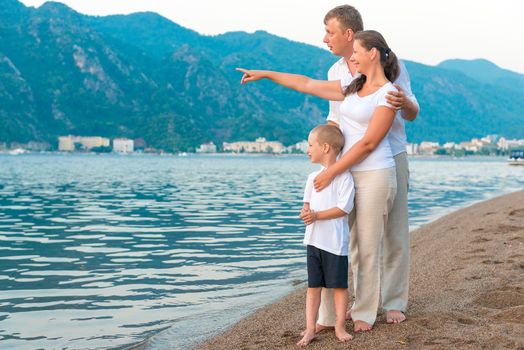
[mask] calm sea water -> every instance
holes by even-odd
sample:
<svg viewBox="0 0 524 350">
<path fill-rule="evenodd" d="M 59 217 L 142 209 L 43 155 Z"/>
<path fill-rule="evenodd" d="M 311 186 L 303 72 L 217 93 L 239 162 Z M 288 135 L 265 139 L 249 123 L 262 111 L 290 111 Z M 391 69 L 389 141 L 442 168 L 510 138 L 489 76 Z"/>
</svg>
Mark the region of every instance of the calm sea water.
<svg viewBox="0 0 524 350">
<path fill-rule="evenodd" d="M 152 336 L 147 345 L 150 349 L 185 348 L 222 330 L 255 309 L 289 292 L 306 279 L 304 249 L 302 245 L 303 226 L 297 217 L 306 175 L 317 168 L 304 157 L 240 156 L 154 156 L 30 155 L 14 156 L 0 155 L 0 349 L 90 349 L 122 348 Z M 410 224 L 414 228 L 461 206 L 524 188 L 524 167 L 510 167 L 501 159 L 411 159 Z"/>
</svg>

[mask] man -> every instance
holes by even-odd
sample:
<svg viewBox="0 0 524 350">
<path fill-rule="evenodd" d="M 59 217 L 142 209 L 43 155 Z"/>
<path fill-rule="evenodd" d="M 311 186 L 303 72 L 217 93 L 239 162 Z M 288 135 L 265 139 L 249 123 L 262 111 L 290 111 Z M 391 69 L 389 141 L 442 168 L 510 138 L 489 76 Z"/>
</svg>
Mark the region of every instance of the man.
<svg viewBox="0 0 524 350">
<path fill-rule="evenodd" d="M 409 174 L 406 151 L 406 138 L 404 120 L 413 121 L 419 112 L 419 106 L 411 90 L 409 76 L 404 65 L 400 62 L 401 68 L 400 75 L 394 83 L 399 92 L 389 92 L 388 102 L 398 110 L 392 127 L 388 137 L 395 160 L 397 175 L 397 192 L 393 206 L 388 218 L 388 225 L 383 242 L 383 283 L 381 293 L 383 307 L 386 311 L 386 319 L 388 323 L 399 323 L 405 320 L 405 313 L 407 306 L 409 279 L 409 234 L 407 204 L 407 198 Z M 354 33 L 363 30 L 363 24 L 360 13 L 353 7 L 348 5 L 342 5 L 336 7 L 328 12 L 324 19 L 326 33 L 323 40 L 334 55 L 342 57 L 328 70 L 328 80 L 340 80 L 348 74 L 352 79 L 358 76 L 355 65 L 350 61 L 353 51 Z M 335 324 L 335 316 L 333 300 L 333 291 L 329 289 L 322 289 L 322 299 L 316 328 L 318 332 Z M 358 284 L 358 266 L 356 244 L 351 240 L 351 267 L 353 271 L 354 287 Z M 331 101 L 329 113 L 327 122 L 339 124 L 340 113 L 339 109 L 341 102 Z M 354 320 L 354 332 L 371 330 L 372 325 L 360 320 Z M 350 219 L 351 232 L 355 232 L 358 228 L 353 225 L 354 221 Z M 348 311 L 347 318 L 351 318 L 351 311 Z"/>
</svg>

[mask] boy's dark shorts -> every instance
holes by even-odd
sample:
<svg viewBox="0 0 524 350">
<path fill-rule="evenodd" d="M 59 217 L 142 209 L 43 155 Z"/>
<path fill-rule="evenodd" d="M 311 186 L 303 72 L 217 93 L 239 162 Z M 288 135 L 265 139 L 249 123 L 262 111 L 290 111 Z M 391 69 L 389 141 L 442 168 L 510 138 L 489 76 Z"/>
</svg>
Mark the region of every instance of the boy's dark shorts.
<svg viewBox="0 0 524 350">
<path fill-rule="evenodd" d="M 310 245 L 307 245 L 307 259 L 308 281 L 308 288 L 317 288 L 321 287 L 328 288 L 348 288 L 348 257 L 336 255 Z"/>
</svg>

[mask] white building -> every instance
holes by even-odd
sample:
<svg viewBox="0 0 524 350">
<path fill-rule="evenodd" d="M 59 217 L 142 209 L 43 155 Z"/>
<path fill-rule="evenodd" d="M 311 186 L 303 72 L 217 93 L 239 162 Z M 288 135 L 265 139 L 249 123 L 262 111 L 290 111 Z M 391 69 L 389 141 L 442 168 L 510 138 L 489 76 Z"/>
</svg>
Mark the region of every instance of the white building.
<svg viewBox="0 0 524 350">
<path fill-rule="evenodd" d="M 65 151 L 70 152 L 76 150 L 76 145 L 79 144 L 83 149 L 88 150 L 97 147 L 109 147 L 111 141 L 107 138 L 99 137 L 89 137 L 75 136 L 70 135 L 66 136 L 59 136 L 59 151 Z"/>
<path fill-rule="evenodd" d="M 443 148 L 447 150 L 450 150 L 455 148 L 456 146 L 457 145 L 453 142 L 446 142 L 445 144 L 444 142 Z"/>
<path fill-rule="evenodd" d="M 251 153 L 282 153 L 286 150 L 282 143 L 275 141 L 267 141 L 265 138 L 261 137 L 255 140 L 255 142 L 243 141 L 231 143 L 223 142 L 223 150 L 226 152 L 233 152 L 238 153 L 242 152 Z"/>
<path fill-rule="evenodd" d="M 113 152 L 120 153 L 130 153 L 134 152 L 134 141 L 130 139 L 124 138 L 117 138 L 113 140 Z"/>
<path fill-rule="evenodd" d="M 293 153 L 297 151 L 297 150 L 302 153 L 306 154 L 307 153 L 308 145 L 308 141 L 302 141 L 288 147 L 287 148 L 287 149 L 289 153 Z"/>
<path fill-rule="evenodd" d="M 420 154 L 434 154 L 437 150 L 439 147 L 439 143 L 437 142 L 433 142 L 423 141 L 425 142 L 421 142 L 418 148 Z"/>
<path fill-rule="evenodd" d="M 406 146 L 406 151 L 408 155 L 414 155 L 418 154 L 418 144 L 412 143 L 407 143 Z"/>
<path fill-rule="evenodd" d="M 210 143 L 202 144 L 196 149 L 197 154 L 198 153 L 215 153 L 217 152 L 217 148 L 215 144 L 212 142 L 208 142 Z"/>
</svg>

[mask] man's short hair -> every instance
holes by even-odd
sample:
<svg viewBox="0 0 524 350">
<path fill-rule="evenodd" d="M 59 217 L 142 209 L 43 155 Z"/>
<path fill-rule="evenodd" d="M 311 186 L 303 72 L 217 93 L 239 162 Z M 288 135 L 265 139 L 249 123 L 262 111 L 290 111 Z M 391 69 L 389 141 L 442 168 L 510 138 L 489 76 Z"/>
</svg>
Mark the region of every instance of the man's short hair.
<svg viewBox="0 0 524 350">
<path fill-rule="evenodd" d="M 315 135 L 320 145 L 326 144 L 327 143 L 334 149 L 337 154 L 340 153 L 343 148 L 345 141 L 344 137 L 339 127 L 332 125 L 327 124 L 323 124 L 318 126 L 311 130 L 311 133 Z"/>
<path fill-rule="evenodd" d="M 350 29 L 355 33 L 363 30 L 363 23 L 362 18 L 359 12 L 355 7 L 348 5 L 340 5 L 330 10 L 325 16 L 324 20 L 324 24 L 328 24 L 326 23 L 333 18 L 336 18 L 339 22 L 341 26 L 343 31 Z"/>
</svg>

